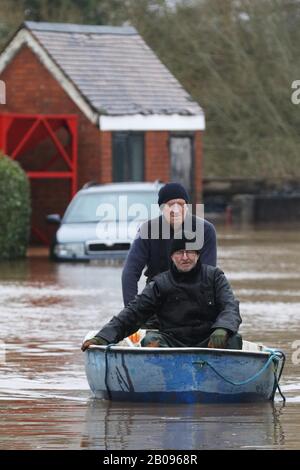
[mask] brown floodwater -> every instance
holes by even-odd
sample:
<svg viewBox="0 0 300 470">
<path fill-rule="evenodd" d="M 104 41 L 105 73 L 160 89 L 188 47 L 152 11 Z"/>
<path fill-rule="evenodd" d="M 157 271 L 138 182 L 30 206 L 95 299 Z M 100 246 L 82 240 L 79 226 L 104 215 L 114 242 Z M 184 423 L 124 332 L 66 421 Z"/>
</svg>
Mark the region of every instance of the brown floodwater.
<svg viewBox="0 0 300 470">
<path fill-rule="evenodd" d="M 300 446 L 300 238 L 298 230 L 255 230 L 219 229 L 219 265 L 226 273 L 240 302 L 243 321 L 241 331 L 245 339 L 284 349 L 287 355 L 287 361 L 281 383 L 287 401 L 285 407 L 277 396 L 275 403 L 224 405 L 185 405 L 127 404 L 93 399 L 85 377 L 83 353 L 79 350 L 82 340 L 88 330 L 99 328 L 122 307 L 121 286 L 121 266 L 101 265 L 97 263 L 52 263 L 44 256 L 31 256 L 23 262 L 0 262 L 0 449 L 181 449 L 296 449 Z"/>
</svg>

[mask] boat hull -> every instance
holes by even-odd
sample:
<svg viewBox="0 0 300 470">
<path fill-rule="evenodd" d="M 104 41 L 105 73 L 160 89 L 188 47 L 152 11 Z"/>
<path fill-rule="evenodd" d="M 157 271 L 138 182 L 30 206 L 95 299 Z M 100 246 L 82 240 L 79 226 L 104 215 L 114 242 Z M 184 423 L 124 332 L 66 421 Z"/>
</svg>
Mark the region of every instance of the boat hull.
<svg viewBox="0 0 300 470">
<path fill-rule="evenodd" d="M 275 372 L 278 378 L 280 371 L 280 360 L 270 360 L 270 352 L 253 352 L 196 348 L 127 348 L 117 346 L 109 347 L 96 346 L 89 348 L 86 352 L 86 374 L 91 389 L 95 397 L 121 401 L 148 402 L 181 403 L 221 403 L 265 401 L 273 398 L 276 386 Z"/>
</svg>

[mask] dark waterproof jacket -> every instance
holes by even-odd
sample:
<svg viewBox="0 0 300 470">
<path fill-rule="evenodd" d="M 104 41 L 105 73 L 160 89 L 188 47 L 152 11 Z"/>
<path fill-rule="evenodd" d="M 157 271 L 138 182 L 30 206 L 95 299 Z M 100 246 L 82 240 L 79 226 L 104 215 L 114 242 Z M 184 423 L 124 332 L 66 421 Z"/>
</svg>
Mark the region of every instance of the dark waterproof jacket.
<svg viewBox="0 0 300 470">
<path fill-rule="evenodd" d="M 194 269 L 187 273 L 179 273 L 174 265 L 167 271 L 156 276 L 135 299 L 96 334 L 110 343 L 116 343 L 136 331 L 151 316 L 156 312 L 159 322 L 159 330 L 169 334 L 183 343 L 187 346 L 192 346 L 208 338 L 214 329 L 223 328 L 232 333 L 236 333 L 241 322 L 239 310 L 239 303 L 235 298 L 230 286 L 223 272 L 218 268 L 198 263 Z"/>
</svg>

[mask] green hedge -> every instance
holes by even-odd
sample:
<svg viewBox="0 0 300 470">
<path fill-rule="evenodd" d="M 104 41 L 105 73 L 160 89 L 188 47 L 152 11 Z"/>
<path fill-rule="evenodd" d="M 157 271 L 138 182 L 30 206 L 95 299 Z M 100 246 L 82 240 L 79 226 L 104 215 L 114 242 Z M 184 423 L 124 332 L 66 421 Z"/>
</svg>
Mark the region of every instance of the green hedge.
<svg viewBox="0 0 300 470">
<path fill-rule="evenodd" d="M 0 259 L 13 259 L 25 256 L 29 238 L 31 205 L 30 202 L 30 189 L 29 182 L 25 173 L 18 163 L 14 161 L 0 152 Z"/>
</svg>

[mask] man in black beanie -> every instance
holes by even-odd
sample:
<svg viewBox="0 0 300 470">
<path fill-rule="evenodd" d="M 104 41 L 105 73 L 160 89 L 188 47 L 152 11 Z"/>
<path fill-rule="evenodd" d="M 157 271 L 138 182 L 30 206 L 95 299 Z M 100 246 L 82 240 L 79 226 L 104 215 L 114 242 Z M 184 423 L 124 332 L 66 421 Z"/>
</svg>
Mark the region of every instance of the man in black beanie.
<svg viewBox="0 0 300 470">
<path fill-rule="evenodd" d="M 139 295 L 97 333 L 95 337 L 82 343 L 83 352 L 92 344 L 105 345 L 118 342 L 137 331 L 155 312 L 159 322 L 157 331 L 148 331 L 142 342 L 143 347 L 200 347 L 238 349 L 242 349 L 242 341 L 241 336 L 237 334 L 241 319 L 239 311 L 239 305 L 223 272 L 218 268 L 202 264 L 196 238 L 190 233 L 184 232 L 182 239 L 173 239 L 170 250 L 171 265 L 169 270 L 154 277 Z"/>
<path fill-rule="evenodd" d="M 216 234 L 214 226 L 206 220 L 191 214 L 186 205 L 190 202 L 188 193 L 182 185 L 175 182 L 165 184 L 160 190 L 158 196 L 158 201 L 162 214 L 161 216 L 144 223 L 140 228 L 136 237 L 129 250 L 122 274 L 122 287 L 124 304 L 125 306 L 134 299 L 138 291 L 138 282 L 145 267 L 147 268 L 145 274 L 147 283 L 156 275 L 169 269 L 170 265 L 170 248 L 172 239 L 187 228 L 190 232 L 199 233 L 198 239 L 201 239 L 202 244 L 201 249 L 201 261 L 205 264 L 216 266 L 217 257 Z M 156 321 L 151 321 L 146 325 L 150 328 L 154 328 L 158 325 Z"/>
<path fill-rule="evenodd" d="M 189 201 L 189 197 L 187 192 L 183 186 L 181 184 L 177 183 L 168 183 L 160 189 L 158 197 L 158 205 L 161 206 L 161 205 L 166 203 L 169 201 L 176 199 L 181 199 L 185 201 L 187 204 Z"/>
</svg>

